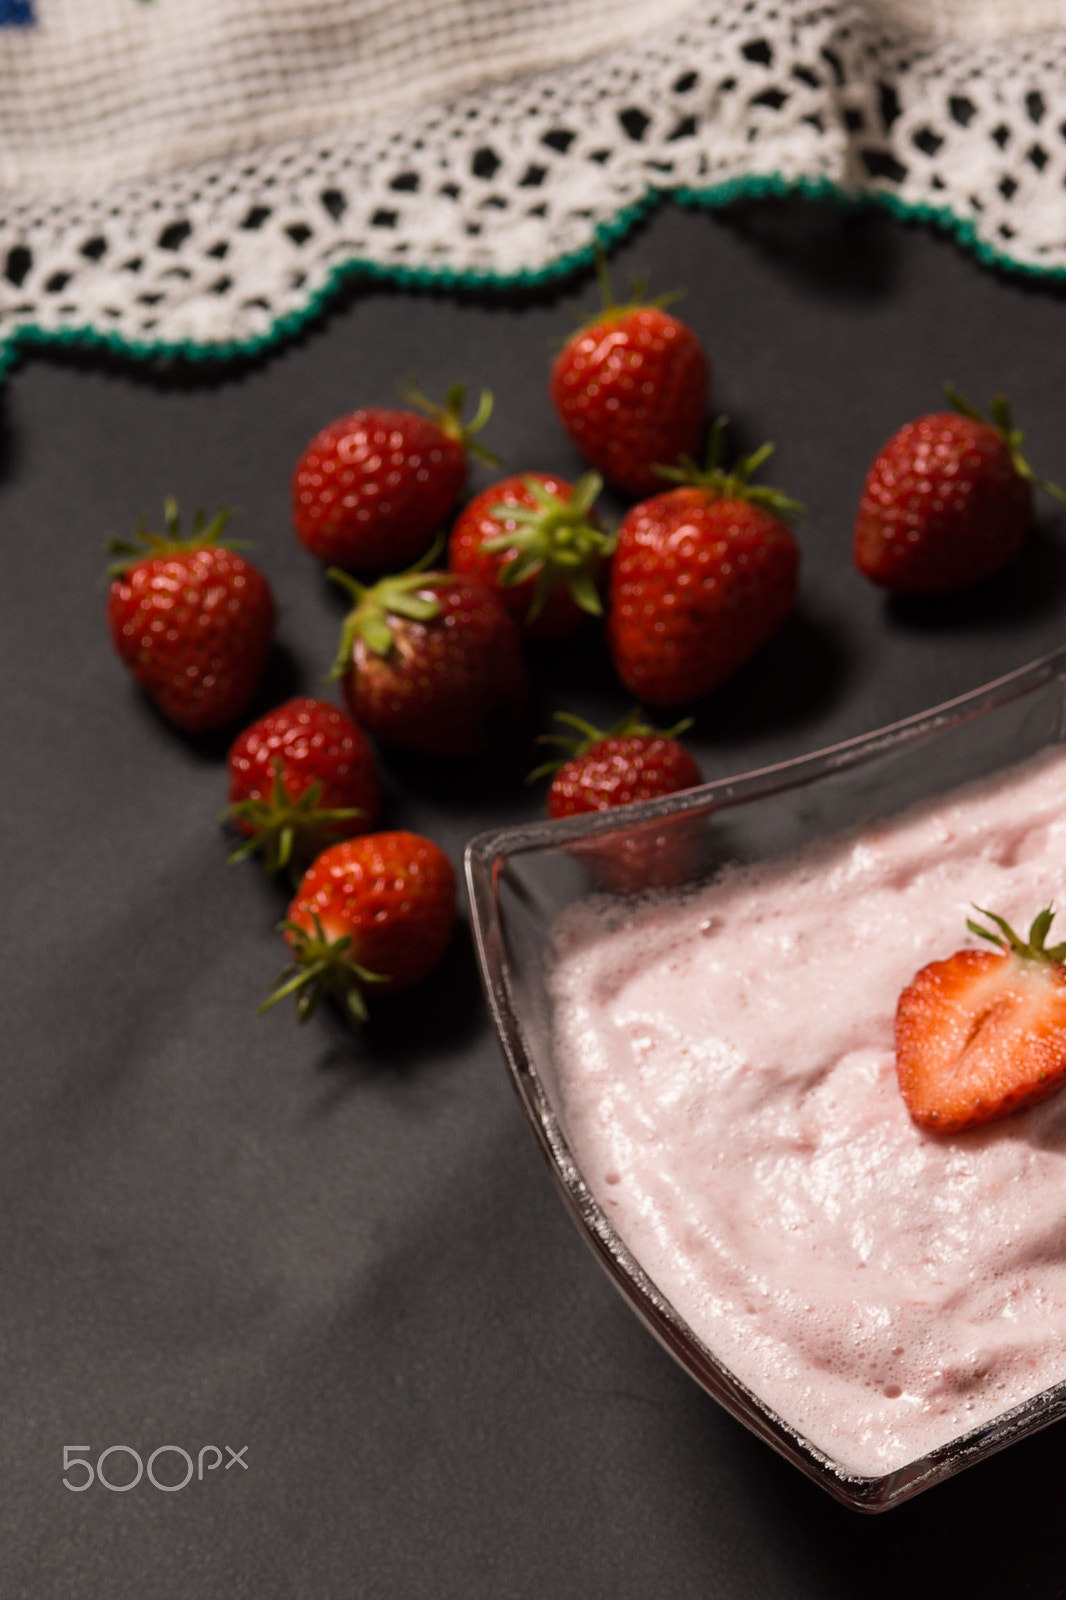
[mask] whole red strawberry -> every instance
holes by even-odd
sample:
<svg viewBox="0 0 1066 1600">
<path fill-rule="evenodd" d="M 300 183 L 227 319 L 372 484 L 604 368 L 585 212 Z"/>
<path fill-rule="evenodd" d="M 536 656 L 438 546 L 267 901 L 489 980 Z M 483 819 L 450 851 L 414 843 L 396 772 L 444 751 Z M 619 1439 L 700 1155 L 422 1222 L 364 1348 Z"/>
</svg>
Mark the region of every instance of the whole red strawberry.
<svg viewBox="0 0 1066 1600">
<path fill-rule="evenodd" d="M 966 948 L 922 968 L 900 996 L 895 1023 L 897 1073 L 901 1094 L 913 1118 L 925 1129 L 951 1135 L 1002 1117 L 1046 1098 L 1066 1082 L 1066 943 L 1050 948 L 1045 944 L 1054 913 L 1048 907 L 1035 917 L 1026 942 L 999 915 L 975 907 L 999 929 L 996 933 L 969 919 L 969 931 L 997 946 L 996 952 Z"/>
<path fill-rule="evenodd" d="M 299 1020 L 306 1021 L 324 994 L 335 998 L 353 1023 L 366 1020 L 363 989 L 373 987 L 383 994 L 407 989 L 425 978 L 441 958 L 450 940 L 455 920 L 456 880 L 449 859 L 433 841 L 409 832 L 397 831 L 365 835 L 338 843 L 323 851 L 306 871 L 282 926 L 294 960 L 261 1010 L 265 1010 L 289 994 L 296 994 Z"/>
<path fill-rule="evenodd" d="M 550 384 L 551 397 L 564 428 L 576 447 L 612 484 L 633 495 L 648 494 L 658 488 L 655 465 L 675 463 L 699 450 L 708 406 L 710 365 L 698 338 L 691 329 L 654 302 L 614 303 L 602 256 L 597 259 L 604 309 L 568 341 L 554 363 Z"/>
<path fill-rule="evenodd" d="M 229 513 L 221 512 L 209 523 L 197 512 L 190 537 L 182 538 L 176 502 L 165 502 L 165 535 L 151 534 L 141 522 L 135 544 L 112 540 L 109 551 L 121 558 L 112 564 L 107 614 L 114 647 L 139 684 L 173 725 L 196 734 L 223 727 L 245 710 L 260 683 L 270 648 L 276 612 L 272 592 L 263 574 L 221 538 Z"/>
<path fill-rule="evenodd" d="M 429 756 L 463 756 L 479 754 L 518 724 L 529 687 L 516 626 L 495 590 L 453 573 L 416 570 L 383 579 L 369 589 L 336 568 L 329 574 L 346 588 L 356 603 L 344 625 L 334 671 L 351 712 L 361 726 L 385 742 Z"/>
<path fill-rule="evenodd" d="M 464 490 L 469 452 L 495 460 L 470 442 L 491 415 L 492 397 L 484 392 L 476 415 L 466 426 L 459 420 L 465 389 L 459 384 L 450 391 L 442 408 L 433 405 L 412 391 L 411 398 L 429 414 L 385 408 L 363 408 L 333 421 L 313 438 L 299 458 L 292 477 L 292 516 L 300 543 L 319 559 L 372 573 L 406 567 L 426 550 L 438 526 Z"/>
<path fill-rule="evenodd" d="M 688 718 L 668 730 L 658 730 L 644 722 L 636 709 L 607 731 L 601 730 L 580 717 L 564 712 L 556 713 L 556 720 L 577 731 L 577 737 L 561 734 L 543 736 L 542 742 L 556 744 L 569 752 L 569 757 L 543 765 L 530 775 L 531 780 L 550 772 L 554 775 L 547 796 L 548 816 L 555 818 L 602 810 L 675 793 L 700 784 L 703 778 L 694 759 L 677 738 L 692 724 Z"/>
<path fill-rule="evenodd" d="M 607 637 L 615 669 L 629 691 L 646 703 L 669 707 L 709 692 L 736 671 L 776 632 L 794 606 L 800 552 L 784 519 L 800 509 L 796 502 L 773 490 L 749 484 L 750 476 L 772 450 L 768 444 L 727 473 L 721 466 L 723 419 L 713 428 L 707 469 L 694 464 L 662 472 L 682 485 L 633 506 L 619 528 L 609 587 Z"/>
<path fill-rule="evenodd" d="M 226 815 L 247 838 L 229 857 L 234 862 L 260 851 L 271 875 L 283 867 L 298 873 L 327 845 L 374 828 L 381 801 L 374 754 L 368 740 L 350 717 L 329 701 L 298 696 L 262 716 L 239 735 L 228 752 L 229 804 Z"/>
<path fill-rule="evenodd" d="M 643 721 L 636 709 L 605 733 L 572 713 L 556 713 L 557 720 L 576 730 L 577 738 L 564 734 L 544 736 L 542 742 L 556 744 L 570 752 L 569 759 L 547 763 L 529 776 L 533 779 L 549 772 L 555 773 L 547 797 L 548 816 L 559 818 L 612 809 L 673 794 L 700 784 L 703 778 L 695 761 L 677 738 L 692 722 L 688 718 L 668 730 L 657 730 Z M 690 823 L 683 818 L 653 819 L 620 823 L 619 831 L 571 842 L 566 848 L 585 862 L 603 886 L 616 892 L 632 892 L 682 883 L 697 864 L 700 820 Z"/>
<path fill-rule="evenodd" d="M 587 474 L 575 484 L 540 472 L 510 476 L 475 497 L 456 520 L 449 540 L 449 567 L 496 589 L 526 639 L 558 639 L 576 631 L 586 614 L 602 615 L 598 580 L 614 541 L 593 521 L 592 508 L 603 482 L 596 473 Z"/>
<path fill-rule="evenodd" d="M 867 474 L 854 532 L 853 558 L 860 572 L 883 587 L 901 594 L 943 594 L 966 588 L 989 577 L 1007 565 L 1018 552 L 1032 519 L 1032 484 L 1038 484 L 1059 498 L 1066 498 L 1054 485 L 1036 477 L 1021 453 L 1022 434 L 1014 428 L 1008 404 L 1001 395 L 992 404 L 989 422 L 947 385 L 948 396 L 956 410 L 925 415 L 901 428 L 880 451 Z"/>
</svg>

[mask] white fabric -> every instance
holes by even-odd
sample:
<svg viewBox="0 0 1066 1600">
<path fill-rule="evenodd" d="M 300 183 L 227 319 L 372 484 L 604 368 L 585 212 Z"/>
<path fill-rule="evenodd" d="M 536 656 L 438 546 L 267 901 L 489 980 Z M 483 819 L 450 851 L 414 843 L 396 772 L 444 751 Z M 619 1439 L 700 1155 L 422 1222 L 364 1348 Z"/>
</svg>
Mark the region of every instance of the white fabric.
<svg viewBox="0 0 1066 1600">
<path fill-rule="evenodd" d="M 0 73 L 0 186 L 77 186 L 151 175 L 180 165 L 367 122 L 390 110 L 439 102 L 480 84 L 517 77 L 584 57 L 645 30 L 653 17 L 661 26 L 686 8 L 688 0 L 524 0 L 285 0 L 57 0 L 38 0 L 39 25 L 7 33 Z"/>
<path fill-rule="evenodd" d="M 870 0 L 870 9 L 885 21 L 919 33 L 928 33 L 940 38 L 989 39 L 1012 35 L 1035 34 L 1066 26 L 1066 4 L 1061 0 Z"/>
<path fill-rule="evenodd" d="M 75 330 L 140 348 L 249 346 L 291 326 L 343 272 L 357 266 L 395 276 L 471 281 L 541 278 L 588 249 L 657 190 L 719 204 L 738 193 L 795 186 L 880 198 L 911 214 L 935 214 L 985 254 L 1036 271 L 1066 274 L 1066 0 L 663 0 L 149 0 L 37 0 L 37 26 L 0 29 L 0 351 L 25 329 L 47 337 Z"/>
</svg>

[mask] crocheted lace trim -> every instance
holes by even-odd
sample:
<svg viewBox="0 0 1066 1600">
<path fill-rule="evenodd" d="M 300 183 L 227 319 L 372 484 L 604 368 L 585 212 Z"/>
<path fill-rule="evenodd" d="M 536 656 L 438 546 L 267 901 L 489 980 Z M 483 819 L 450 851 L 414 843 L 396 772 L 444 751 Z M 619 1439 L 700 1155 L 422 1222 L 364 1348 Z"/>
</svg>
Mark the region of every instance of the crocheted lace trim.
<svg viewBox="0 0 1066 1600">
<path fill-rule="evenodd" d="M 945 225 L 982 257 L 1037 274 L 1066 274 L 1066 29 L 1003 34 L 1005 9 L 989 0 L 963 9 L 984 37 L 962 39 L 901 29 L 897 15 L 917 0 L 864 7 L 836 0 L 733 0 L 668 11 L 666 23 L 594 56 L 472 88 L 420 108 L 390 106 L 323 132 L 272 140 L 250 151 L 181 164 L 166 172 L 68 188 L 20 182 L 8 186 L 0 232 L 0 366 L 20 341 L 95 338 L 127 349 L 225 356 L 277 339 L 307 316 L 346 272 L 361 271 L 396 280 L 469 285 L 531 283 L 570 269 L 664 192 L 688 203 L 718 205 L 744 194 L 796 189 L 879 203 Z M 1055 0 L 1036 0 L 1010 13 L 1038 26 L 1062 12 Z M 11 28 L 3 40 L 21 42 L 36 30 Z M 954 28 L 950 3 L 940 15 L 941 33 Z"/>
</svg>

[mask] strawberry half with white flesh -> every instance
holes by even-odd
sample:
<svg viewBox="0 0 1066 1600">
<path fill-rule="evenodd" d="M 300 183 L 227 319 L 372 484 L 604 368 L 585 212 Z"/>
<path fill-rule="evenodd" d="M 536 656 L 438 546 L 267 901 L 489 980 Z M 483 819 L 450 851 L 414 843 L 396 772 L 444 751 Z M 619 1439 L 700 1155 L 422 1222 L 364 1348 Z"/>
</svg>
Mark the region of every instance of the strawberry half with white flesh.
<svg viewBox="0 0 1066 1600">
<path fill-rule="evenodd" d="M 995 951 L 965 949 L 923 968 L 900 996 L 895 1023 L 897 1070 L 901 1094 L 915 1122 L 938 1133 L 955 1133 L 1005 1116 L 1053 1094 L 1066 1080 L 1066 942 L 1048 948 L 1046 941 L 1054 913 L 1050 906 L 1036 915 L 1025 942 L 1004 919 L 979 907 L 974 907 L 998 929 L 996 933 L 968 919 L 969 930 L 997 947 Z"/>
</svg>

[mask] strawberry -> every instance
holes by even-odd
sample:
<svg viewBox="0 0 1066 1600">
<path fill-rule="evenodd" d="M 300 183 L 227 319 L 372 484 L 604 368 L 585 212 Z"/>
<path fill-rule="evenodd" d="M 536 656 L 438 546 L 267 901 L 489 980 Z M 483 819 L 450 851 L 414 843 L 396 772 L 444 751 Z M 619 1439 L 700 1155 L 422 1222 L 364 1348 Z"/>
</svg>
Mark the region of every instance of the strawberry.
<svg viewBox="0 0 1066 1600">
<path fill-rule="evenodd" d="M 451 937 L 456 915 L 456 879 L 449 859 L 433 841 L 409 832 L 397 831 L 364 835 L 332 845 L 317 857 L 303 878 L 282 925 L 293 960 L 261 1010 L 265 1010 L 289 994 L 296 994 L 299 1021 L 307 1021 L 323 995 L 333 995 L 353 1023 L 367 1018 L 363 989 L 372 986 L 383 994 L 407 989 L 425 978 L 441 958 Z"/>
<path fill-rule="evenodd" d="M 530 781 L 551 771 L 554 775 L 547 799 L 548 816 L 557 818 L 604 810 L 675 793 L 702 783 L 698 766 L 676 737 L 692 724 L 688 718 L 669 730 L 657 730 L 643 722 L 635 709 L 606 733 L 571 713 L 556 713 L 557 720 L 576 730 L 578 738 L 563 734 L 543 736 L 541 742 L 554 743 L 571 752 L 567 760 L 549 762 L 530 774 Z M 570 843 L 566 849 L 584 860 L 604 887 L 621 893 L 679 884 L 690 875 L 698 859 L 695 835 L 703 824 L 687 825 L 683 819 L 653 820 L 646 822 L 621 824 L 618 832 Z"/>
<path fill-rule="evenodd" d="M 186 732 L 198 733 L 223 727 L 246 709 L 260 683 L 270 648 L 276 610 L 270 585 L 260 572 L 221 537 L 229 514 L 222 510 L 209 524 L 198 511 L 190 537 L 182 538 L 176 502 L 166 500 L 164 535 L 149 533 L 142 519 L 135 544 L 111 540 L 109 551 L 121 559 L 112 564 L 107 613 L 114 649 L 166 718 Z"/>
<path fill-rule="evenodd" d="M 641 502 L 629 511 L 619 528 L 609 587 L 607 622 L 608 643 L 616 671 L 628 690 L 644 702 L 659 706 L 671 706 L 707 693 L 738 669 L 775 633 L 794 606 L 800 553 L 784 519 L 801 509 L 798 503 L 772 489 L 750 485 L 750 476 L 773 450 L 768 444 L 726 473 L 721 465 L 724 418 L 714 424 L 706 470 L 689 460 L 681 469 L 660 469 L 680 486 Z"/>
<path fill-rule="evenodd" d="M 442 519 L 460 496 L 466 480 L 468 453 L 474 453 L 491 462 L 496 459 L 470 442 L 491 415 L 492 395 L 483 392 L 475 418 L 466 426 L 459 420 L 465 388 L 457 384 L 448 394 L 443 407 L 434 406 L 412 389 L 409 397 L 427 413 L 366 407 L 334 420 L 311 440 L 298 460 L 292 476 L 292 516 L 300 542 L 318 558 L 372 573 L 406 567 L 425 551 Z"/>
<path fill-rule="evenodd" d="M 967 948 L 923 968 L 900 996 L 895 1023 L 897 1067 L 900 1091 L 912 1116 L 922 1127 L 941 1133 L 954 1133 L 1004 1116 L 1051 1095 L 1066 1079 L 1066 942 L 1049 949 L 1045 944 L 1054 913 L 1049 907 L 1039 913 L 1030 927 L 1028 941 L 1023 941 L 1000 916 L 976 907 L 1000 932 L 995 933 L 968 919 L 969 931 L 997 946 L 996 952 Z"/>
<path fill-rule="evenodd" d="M 1061 489 L 1036 476 L 1021 453 L 1022 433 L 1014 428 L 1008 403 L 1001 395 L 991 405 L 989 422 L 948 385 L 945 391 L 955 410 L 926 415 L 904 425 L 881 450 L 867 473 L 854 532 L 853 557 L 859 571 L 879 585 L 900 594 L 943 594 L 970 587 L 999 571 L 1017 555 L 1032 519 L 1032 485 L 1038 485 L 1060 499 L 1066 499 Z"/>
<path fill-rule="evenodd" d="M 639 711 L 634 709 L 609 730 L 600 730 L 582 718 L 566 712 L 556 712 L 556 720 L 576 730 L 578 738 L 563 734 L 545 735 L 539 742 L 553 743 L 570 752 L 569 757 L 544 764 L 530 774 L 530 782 L 550 772 L 554 775 L 547 797 L 548 816 L 555 818 L 597 811 L 672 794 L 700 784 L 703 780 L 696 762 L 676 737 L 692 725 L 688 718 L 668 730 L 658 730 L 643 722 Z"/>
<path fill-rule="evenodd" d="M 562 638 L 578 629 L 585 614 L 602 615 L 598 579 L 613 542 L 592 519 L 592 506 L 603 482 L 596 473 L 587 474 L 575 484 L 539 472 L 508 477 L 475 497 L 456 520 L 449 541 L 449 568 L 496 588 L 525 638 L 542 640 Z"/>
<path fill-rule="evenodd" d="M 229 806 L 225 814 L 247 838 L 229 857 L 233 863 L 260 850 L 271 875 L 282 868 L 301 873 L 317 853 L 331 842 L 370 830 L 376 821 L 380 800 L 374 753 L 359 727 L 343 712 L 328 701 L 298 696 L 262 716 L 239 735 L 228 752 Z"/>
<path fill-rule="evenodd" d="M 385 742 L 429 756 L 461 756 L 481 753 L 519 722 L 529 689 L 517 629 L 495 590 L 454 573 L 415 569 L 366 587 L 336 568 L 329 573 L 356 601 L 343 627 L 333 675 L 340 678 L 346 703 L 360 725 Z"/>
<path fill-rule="evenodd" d="M 614 302 L 602 255 L 596 260 L 604 309 L 569 340 L 554 362 L 550 383 L 551 400 L 568 435 L 579 450 L 612 484 L 633 495 L 650 494 L 659 484 L 653 469 L 658 464 L 673 464 L 699 450 L 707 410 L 710 375 L 709 361 L 695 332 L 663 309 L 663 302 L 643 302 L 639 295 L 625 305 Z"/>
</svg>

